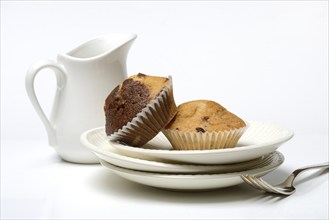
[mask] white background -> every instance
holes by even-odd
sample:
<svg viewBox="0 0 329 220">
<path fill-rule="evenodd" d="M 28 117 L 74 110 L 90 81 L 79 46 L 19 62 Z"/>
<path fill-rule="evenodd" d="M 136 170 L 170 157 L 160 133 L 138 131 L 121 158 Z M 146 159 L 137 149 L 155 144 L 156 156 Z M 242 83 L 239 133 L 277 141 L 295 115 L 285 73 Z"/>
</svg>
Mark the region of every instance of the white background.
<svg viewBox="0 0 329 220">
<path fill-rule="evenodd" d="M 152 75 L 173 75 L 175 98 L 178 104 L 193 99 L 213 99 L 246 120 L 266 121 L 285 125 L 293 129 L 297 139 L 306 135 L 321 135 L 317 145 L 307 146 L 316 151 L 328 152 L 328 1 L 258 1 L 160 2 L 147 1 L 143 2 L 87 2 L 55 2 L 1 1 L 1 141 L 38 141 L 47 146 L 46 133 L 42 124 L 32 107 L 26 95 L 24 83 L 26 71 L 36 60 L 43 58 L 55 59 L 58 53 L 67 52 L 81 43 L 96 36 L 114 32 L 123 32 L 136 33 L 138 37 L 131 48 L 127 64 L 129 76 L 140 72 Z M 55 82 L 53 74 L 49 73 L 38 76 L 36 86 L 41 102 L 46 112 L 50 112 Z M 3 193 L 11 183 L 7 181 L 1 189 Z M 7 145 L 1 144 L 2 153 L 6 149 Z M 303 160 L 307 155 L 298 155 Z M 50 152 L 50 147 L 43 150 Z"/>
<path fill-rule="evenodd" d="M 25 72 L 31 64 L 42 58 L 56 59 L 58 53 L 67 52 L 81 43 L 98 35 L 114 32 L 132 32 L 139 35 L 129 53 L 127 66 L 129 75 L 141 72 L 148 74 L 173 76 L 176 101 L 178 103 L 194 99 L 213 99 L 245 119 L 266 121 L 284 124 L 292 128 L 298 133 L 327 133 L 328 108 L 328 14 L 326 1 L 314 2 L 300 1 L 284 2 L 280 1 L 268 2 L 263 1 L 247 2 L 182 2 L 178 3 L 128 2 L 73 2 L 45 3 L 39 2 L 29 3 L 24 1 L 14 3 L 2 2 L 1 35 L 1 87 L 2 139 L 18 139 L 41 138 L 46 139 L 44 129 L 27 98 L 24 85 Z M 50 109 L 52 97 L 49 93 L 54 82 L 44 81 L 53 76 L 49 74 L 36 82 L 42 91 L 38 93 L 46 109 Z"/>
</svg>

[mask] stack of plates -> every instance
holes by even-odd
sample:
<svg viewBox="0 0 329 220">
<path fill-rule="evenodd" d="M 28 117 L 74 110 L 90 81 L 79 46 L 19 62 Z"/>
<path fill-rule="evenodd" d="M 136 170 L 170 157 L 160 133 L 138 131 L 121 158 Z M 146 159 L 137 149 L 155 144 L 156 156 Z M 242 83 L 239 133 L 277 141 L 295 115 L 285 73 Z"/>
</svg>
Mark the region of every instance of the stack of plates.
<svg viewBox="0 0 329 220">
<path fill-rule="evenodd" d="M 173 150 L 169 142 L 161 132 L 145 146 L 141 148 L 126 145 L 115 142 L 110 142 L 107 138 L 103 127 L 89 130 L 85 132 L 81 135 L 81 142 L 87 147 L 99 158 L 102 165 L 122 177 L 138 183 L 155 187 L 174 190 L 204 190 L 213 189 L 231 186 L 239 184 L 243 182 L 239 175 L 246 174 L 258 176 L 262 176 L 274 170 L 284 162 L 284 157 L 280 152 L 276 151 L 279 146 L 293 137 L 293 131 L 287 128 L 282 126 L 259 122 L 248 122 L 249 126 L 235 148 L 212 150 Z"/>
</svg>

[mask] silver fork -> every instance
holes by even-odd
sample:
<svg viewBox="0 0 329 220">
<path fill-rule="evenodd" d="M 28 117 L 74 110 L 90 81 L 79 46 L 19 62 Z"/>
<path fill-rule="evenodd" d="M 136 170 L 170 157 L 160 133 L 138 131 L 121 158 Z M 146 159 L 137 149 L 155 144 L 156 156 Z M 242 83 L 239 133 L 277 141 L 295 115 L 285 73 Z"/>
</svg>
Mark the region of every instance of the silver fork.
<svg viewBox="0 0 329 220">
<path fill-rule="evenodd" d="M 300 168 L 292 172 L 292 174 L 288 176 L 286 180 L 279 184 L 274 186 L 268 183 L 261 178 L 256 177 L 252 175 L 244 174 L 240 176 L 244 181 L 256 189 L 271 193 L 274 193 L 284 195 L 290 195 L 294 193 L 296 189 L 293 185 L 293 183 L 295 179 L 298 175 L 304 171 L 311 169 L 319 169 L 324 168 L 328 169 L 329 167 L 329 162 L 325 162 L 325 163 L 307 166 Z"/>
</svg>

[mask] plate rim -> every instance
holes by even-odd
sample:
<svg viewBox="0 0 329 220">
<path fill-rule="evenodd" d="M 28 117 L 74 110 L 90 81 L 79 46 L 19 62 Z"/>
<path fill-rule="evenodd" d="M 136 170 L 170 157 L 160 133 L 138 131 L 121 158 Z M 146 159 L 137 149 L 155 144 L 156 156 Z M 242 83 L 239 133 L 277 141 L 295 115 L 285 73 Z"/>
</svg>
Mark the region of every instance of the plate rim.
<svg viewBox="0 0 329 220">
<path fill-rule="evenodd" d="M 99 160 L 102 160 L 111 163 L 98 155 L 108 158 L 112 160 L 120 160 L 126 163 L 130 163 L 131 166 L 127 165 L 127 167 L 121 166 L 128 169 L 133 165 L 136 166 L 144 166 L 149 168 L 142 168 L 147 172 L 152 172 L 150 167 L 155 167 L 161 169 L 166 169 L 166 173 L 173 173 L 172 170 L 175 169 L 175 170 L 180 169 L 180 172 L 186 172 L 193 173 L 192 169 L 196 169 L 200 172 L 207 172 L 204 170 L 212 170 L 213 173 L 215 169 L 223 169 L 218 167 L 230 166 L 238 163 L 226 164 L 195 164 L 173 163 L 160 161 L 156 161 L 132 157 L 121 154 L 112 146 L 109 146 L 114 150 L 108 149 L 110 150 L 104 150 L 91 143 L 88 138 L 88 135 L 97 133 L 100 128 L 96 128 L 87 131 L 82 134 L 80 138 L 81 142 L 92 151 L 97 156 Z M 257 158 L 245 161 L 246 163 L 250 163 L 255 160 L 262 160 L 262 156 Z M 114 164 L 112 165 L 119 166 Z M 229 169 L 233 169 L 232 167 Z"/>
<path fill-rule="evenodd" d="M 245 151 L 257 148 L 261 148 L 268 144 L 270 142 L 264 142 L 256 144 L 238 147 L 230 148 L 219 149 L 203 150 L 173 150 L 153 149 L 145 148 L 129 146 L 130 145 L 123 145 L 119 143 L 110 141 L 108 142 L 112 145 L 115 145 L 112 147 L 117 147 L 116 145 L 120 146 L 119 149 L 121 148 L 124 150 L 128 150 L 132 152 L 141 153 L 145 152 L 157 154 L 163 154 L 170 155 L 175 154 L 179 155 L 182 154 L 186 155 L 203 154 L 210 154 L 217 153 L 219 152 L 224 154 L 227 153 L 231 153 L 237 151 Z M 287 127 L 282 125 L 264 122 L 254 121 L 246 121 L 250 124 L 257 123 L 268 124 L 272 126 L 279 127 L 289 133 L 286 136 L 281 138 L 276 141 L 275 145 L 280 145 L 285 142 L 291 139 L 294 135 L 294 131 L 291 129 Z"/>
<path fill-rule="evenodd" d="M 241 171 L 232 172 L 226 173 L 204 173 L 192 174 L 170 173 L 150 172 L 130 169 L 114 165 L 103 160 L 99 160 L 102 162 L 104 161 L 107 164 L 109 164 L 120 169 L 126 170 L 131 173 L 134 174 L 138 173 L 142 173 L 148 176 L 160 176 L 165 178 L 182 177 L 187 178 L 191 178 L 197 176 L 203 177 L 208 176 L 213 176 L 211 177 L 218 176 L 233 176 L 231 175 L 237 176 L 235 175 L 249 174 L 256 172 L 256 173 L 263 169 L 269 169 L 280 166 L 284 163 L 285 159 L 284 155 L 280 152 L 279 151 L 275 151 L 269 154 L 273 154 L 272 159 L 275 155 L 278 158 L 275 160 L 273 160 L 268 164 L 264 166 L 249 169 Z M 254 171 L 252 172 L 247 173 L 249 172 L 248 171 Z"/>
<path fill-rule="evenodd" d="M 101 165 L 120 177 L 129 181 L 143 185 L 157 188 L 170 190 L 189 191 L 196 191 L 203 190 L 216 189 L 223 188 L 240 184 L 244 182 L 240 176 L 243 174 L 252 174 L 258 177 L 265 175 L 273 171 L 283 164 L 285 160 L 284 156 L 280 151 L 275 151 L 271 153 L 276 155 L 277 159 L 272 161 L 268 164 L 264 166 L 239 172 L 212 174 L 164 174 L 153 172 L 147 172 L 136 170 L 134 170 L 116 166 L 109 163 L 103 164 Z M 181 186 L 186 183 L 179 181 L 190 181 L 192 180 L 198 181 L 195 183 L 188 186 L 190 187 L 184 188 Z M 221 180 L 224 182 L 216 182 Z M 164 183 L 166 179 L 168 182 Z M 227 181 L 231 181 L 228 184 Z M 159 181 L 161 182 L 159 185 Z"/>
<path fill-rule="evenodd" d="M 250 127 L 255 126 L 256 132 L 264 127 L 275 128 L 274 132 L 283 132 L 283 136 L 270 141 L 262 139 L 254 144 L 247 145 L 226 149 L 202 150 L 172 150 L 150 149 L 141 148 L 123 145 L 111 142 L 107 137 L 104 126 L 98 127 L 85 131 L 80 137 L 82 143 L 87 147 L 92 150 L 102 154 L 104 156 L 108 155 L 108 150 L 100 148 L 91 143 L 92 137 L 91 135 L 101 135 L 100 137 L 111 147 L 115 149 L 120 155 L 143 160 L 172 163 L 185 163 L 202 165 L 221 164 L 230 164 L 248 161 L 272 152 L 276 150 L 280 147 L 282 143 L 286 142 L 294 136 L 293 130 L 284 126 L 267 122 L 253 121 L 249 121 Z M 167 138 L 162 133 L 157 135 L 162 135 L 159 139 L 160 143 L 163 141 L 169 142 Z M 246 144 L 248 144 L 248 138 L 252 138 L 252 132 L 245 137 Z M 236 154 L 241 155 L 235 159 L 231 158 Z M 210 157 L 209 160 L 205 161 L 205 157 Z M 215 158 L 220 158 L 220 162 L 219 160 Z M 256 154 L 251 154 L 253 152 Z"/>
</svg>

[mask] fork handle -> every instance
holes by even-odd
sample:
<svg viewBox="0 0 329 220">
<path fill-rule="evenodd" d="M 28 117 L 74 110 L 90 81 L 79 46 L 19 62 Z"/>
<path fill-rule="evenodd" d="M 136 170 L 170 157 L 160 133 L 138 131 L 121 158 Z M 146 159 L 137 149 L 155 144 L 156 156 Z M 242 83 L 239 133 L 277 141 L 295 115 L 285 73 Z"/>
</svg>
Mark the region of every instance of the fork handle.
<svg viewBox="0 0 329 220">
<path fill-rule="evenodd" d="M 323 163 L 317 164 L 306 166 L 300 168 L 295 170 L 289 177 L 287 180 L 288 181 L 292 184 L 294 180 L 297 176 L 299 174 L 305 171 L 312 169 L 318 169 L 325 168 L 329 168 L 329 162 L 325 162 Z"/>
</svg>

